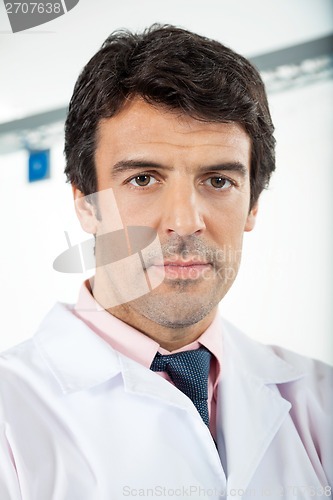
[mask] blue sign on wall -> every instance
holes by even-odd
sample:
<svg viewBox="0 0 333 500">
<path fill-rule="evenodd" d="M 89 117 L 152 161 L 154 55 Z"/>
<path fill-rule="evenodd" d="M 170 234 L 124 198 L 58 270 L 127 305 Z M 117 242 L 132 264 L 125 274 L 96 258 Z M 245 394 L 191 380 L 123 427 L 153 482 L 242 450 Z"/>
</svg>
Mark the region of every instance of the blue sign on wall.
<svg viewBox="0 0 333 500">
<path fill-rule="evenodd" d="M 45 150 L 43 151 L 31 151 L 29 155 L 29 182 L 32 182 L 46 179 L 50 177 L 50 150 Z"/>
</svg>

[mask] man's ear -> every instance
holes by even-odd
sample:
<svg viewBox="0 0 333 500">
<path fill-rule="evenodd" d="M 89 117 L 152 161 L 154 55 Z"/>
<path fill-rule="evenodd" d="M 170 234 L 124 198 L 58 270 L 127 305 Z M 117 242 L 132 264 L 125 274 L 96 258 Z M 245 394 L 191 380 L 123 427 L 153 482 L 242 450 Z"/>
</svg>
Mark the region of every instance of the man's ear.
<svg viewBox="0 0 333 500">
<path fill-rule="evenodd" d="M 82 228 L 86 232 L 92 234 L 97 234 L 98 222 L 96 215 L 96 210 L 93 204 L 89 201 L 89 197 L 85 196 L 76 186 L 72 186 L 73 195 L 75 206 L 75 210 Z"/>
<path fill-rule="evenodd" d="M 258 200 L 251 210 L 248 215 L 245 226 L 244 231 L 248 232 L 253 230 L 252 229 L 254 228 L 258 211 Z"/>
</svg>

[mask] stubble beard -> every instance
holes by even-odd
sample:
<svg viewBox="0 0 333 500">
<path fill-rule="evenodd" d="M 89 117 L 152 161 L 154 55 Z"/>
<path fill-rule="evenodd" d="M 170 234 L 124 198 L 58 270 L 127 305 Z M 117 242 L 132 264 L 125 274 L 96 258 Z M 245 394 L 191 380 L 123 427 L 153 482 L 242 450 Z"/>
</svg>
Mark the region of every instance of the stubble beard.
<svg viewBox="0 0 333 500">
<path fill-rule="evenodd" d="M 210 271 L 208 275 L 194 279 L 165 279 L 161 285 L 149 293 L 130 302 L 127 305 L 130 309 L 149 320 L 163 327 L 176 329 L 190 326 L 196 324 L 204 318 L 214 309 L 227 293 L 235 279 L 238 270 L 239 264 L 235 267 L 229 264 L 226 268 L 220 267 L 216 270 L 214 266 Z"/>
<path fill-rule="evenodd" d="M 201 276 L 187 279 L 165 278 L 161 284 L 149 292 L 130 301 L 118 295 L 117 299 L 120 306 L 115 308 L 104 307 L 112 314 L 124 320 L 130 317 L 143 317 L 160 326 L 173 329 L 184 328 L 195 324 L 207 316 L 218 304 L 229 290 L 237 274 L 240 261 L 240 252 L 229 251 L 207 245 L 197 238 L 192 236 L 181 238 L 177 236 L 173 241 L 168 241 L 161 245 L 163 256 L 166 260 L 173 256 L 180 257 L 186 260 L 186 256 L 196 256 L 209 263 L 211 267 L 208 272 Z M 113 279 L 112 273 L 108 273 L 105 284 L 108 282 L 108 286 L 117 296 L 117 281 Z M 138 278 L 134 274 L 131 278 L 133 285 Z M 151 255 L 151 262 L 154 262 L 154 255 Z M 137 271 L 142 273 L 142 269 Z"/>
</svg>

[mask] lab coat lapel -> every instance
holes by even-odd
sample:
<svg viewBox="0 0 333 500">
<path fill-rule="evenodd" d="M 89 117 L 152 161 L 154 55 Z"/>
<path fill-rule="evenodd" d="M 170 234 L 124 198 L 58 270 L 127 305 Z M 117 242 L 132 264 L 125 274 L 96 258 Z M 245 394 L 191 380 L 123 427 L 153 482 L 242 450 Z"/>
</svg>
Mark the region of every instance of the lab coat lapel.
<svg viewBox="0 0 333 500">
<path fill-rule="evenodd" d="M 201 418 L 190 399 L 186 396 L 174 386 L 154 372 L 127 357 L 117 352 L 118 356 L 124 383 L 124 388 L 126 392 L 136 393 L 145 396 L 156 398 L 166 403 L 180 408 L 189 412 L 201 421 Z"/>
<path fill-rule="evenodd" d="M 239 490 L 246 489 L 278 430 L 287 416 L 291 407 L 290 403 L 281 397 L 280 393 L 276 389 L 276 383 L 286 383 L 304 376 L 279 358 L 268 348 L 249 339 L 228 323 L 223 322 L 223 365 L 218 390 L 217 417 L 217 439 L 220 456 L 228 478 L 228 490 L 234 489 Z"/>
</svg>

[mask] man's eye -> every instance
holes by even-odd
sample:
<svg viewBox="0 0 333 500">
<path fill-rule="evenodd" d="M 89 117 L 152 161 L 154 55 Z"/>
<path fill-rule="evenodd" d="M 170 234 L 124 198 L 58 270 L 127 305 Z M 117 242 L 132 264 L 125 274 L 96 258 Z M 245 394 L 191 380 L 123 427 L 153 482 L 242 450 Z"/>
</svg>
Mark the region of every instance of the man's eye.
<svg viewBox="0 0 333 500">
<path fill-rule="evenodd" d="M 222 189 L 227 189 L 233 185 L 232 182 L 224 177 L 220 177 L 219 176 L 215 177 L 211 177 L 204 182 L 206 183 L 208 182 L 212 187 Z"/>
<path fill-rule="evenodd" d="M 142 174 L 132 178 L 129 182 L 129 183 L 135 185 L 133 186 L 137 186 L 144 187 L 153 184 L 157 182 L 155 178 L 150 175 L 146 174 Z"/>
</svg>

